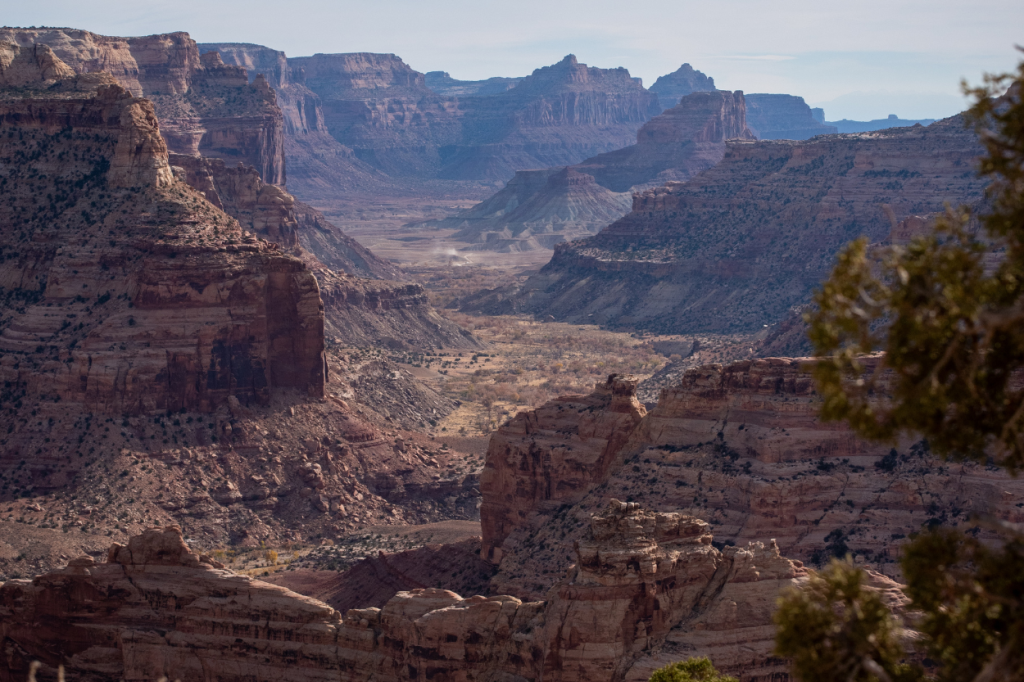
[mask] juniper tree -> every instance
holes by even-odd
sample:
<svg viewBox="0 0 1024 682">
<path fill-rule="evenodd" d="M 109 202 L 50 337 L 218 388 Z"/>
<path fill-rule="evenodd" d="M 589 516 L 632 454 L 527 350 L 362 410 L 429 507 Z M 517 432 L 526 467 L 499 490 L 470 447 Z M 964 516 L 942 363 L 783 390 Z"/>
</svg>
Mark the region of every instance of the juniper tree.
<svg viewBox="0 0 1024 682">
<path fill-rule="evenodd" d="M 976 130 L 984 150 L 978 171 L 990 181 L 984 207 L 948 209 L 929 235 L 916 238 L 908 245 L 870 246 L 864 238 L 851 243 L 839 255 L 835 269 L 814 298 L 818 308 L 807 316 L 810 338 L 820 359 L 813 370 L 823 401 L 822 418 L 847 421 L 860 436 L 877 441 L 894 441 L 902 434 L 921 434 L 941 458 L 1000 466 L 1016 476 L 1024 467 L 1024 104 L 1024 61 L 1013 74 L 986 76 L 983 86 L 964 89 L 975 101 L 964 117 Z M 812 578 L 807 587 L 783 596 L 777 616 L 777 653 L 793 658 L 795 675 L 802 680 L 895 679 L 907 676 L 936 676 L 940 680 L 1024 680 L 1024 528 L 992 518 L 979 518 L 972 530 L 937 528 L 925 530 L 905 546 L 902 565 L 912 608 L 919 614 L 912 625 L 924 635 L 918 646 L 936 665 L 898 667 L 903 653 L 897 626 L 883 617 L 868 621 L 850 616 L 863 609 L 876 610 L 877 605 L 864 590 L 842 591 L 843 580 L 861 585 L 862 573 L 851 566 Z M 985 543 L 976 539 L 977 524 L 995 532 L 998 541 Z M 866 363 L 863 356 L 884 351 L 879 362 Z M 832 655 L 838 633 L 842 634 L 841 655 Z"/>
</svg>

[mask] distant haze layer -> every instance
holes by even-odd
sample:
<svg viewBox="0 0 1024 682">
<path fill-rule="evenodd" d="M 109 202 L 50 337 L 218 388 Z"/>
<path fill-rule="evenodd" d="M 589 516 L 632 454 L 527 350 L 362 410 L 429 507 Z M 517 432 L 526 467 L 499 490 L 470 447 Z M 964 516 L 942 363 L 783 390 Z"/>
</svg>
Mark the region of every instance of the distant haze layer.
<svg viewBox="0 0 1024 682">
<path fill-rule="evenodd" d="M 941 118 L 964 108 L 958 85 L 962 78 L 977 84 L 984 72 L 1011 69 L 1019 55 L 1013 48 L 1024 22 L 1024 4 L 1016 0 L 939 0 L 925 4 L 910 0 L 865 0 L 854 7 L 846 3 L 806 3 L 789 0 L 767 3 L 732 0 L 710 3 L 687 0 L 653 0 L 642 5 L 604 0 L 523 0 L 513 6 L 457 0 L 392 0 L 381 2 L 297 0 L 286 5 L 266 0 L 182 0 L 139 3 L 132 0 L 112 0 L 99 4 L 56 0 L 46 3 L 9 3 L 2 22 L 16 26 L 74 26 L 109 35 L 134 35 L 186 31 L 199 42 L 251 42 L 285 51 L 290 56 L 359 51 L 397 53 L 418 72 L 445 71 L 457 79 L 478 80 L 496 76 L 523 76 L 572 52 L 583 62 L 604 68 L 624 66 L 648 85 L 685 62 L 714 77 L 720 89 L 797 94 L 813 106 L 823 106 L 828 119 L 878 119 L 894 113 L 903 118 Z"/>
</svg>

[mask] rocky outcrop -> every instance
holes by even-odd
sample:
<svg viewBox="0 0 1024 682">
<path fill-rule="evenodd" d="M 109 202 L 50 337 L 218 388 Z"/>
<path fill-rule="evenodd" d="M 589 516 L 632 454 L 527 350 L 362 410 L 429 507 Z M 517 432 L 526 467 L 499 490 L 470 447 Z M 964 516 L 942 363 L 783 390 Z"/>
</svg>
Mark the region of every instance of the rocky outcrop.
<svg viewBox="0 0 1024 682">
<path fill-rule="evenodd" d="M 490 95 L 442 96 L 427 88 L 424 75 L 414 71 L 395 56 L 361 53 L 289 58 L 292 69 L 303 69 L 306 85 L 322 98 L 325 124 L 339 143 L 353 149 L 357 158 L 395 177 L 489 180 L 510 178 L 517 169 L 573 164 L 596 153 L 616 149 L 631 141 L 642 124 L 657 112 L 656 96 L 647 91 L 623 69 L 599 69 L 579 64 L 572 54 L 556 65 L 539 69 L 505 92 Z"/>
<path fill-rule="evenodd" d="M 875 242 L 884 240 L 892 228 L 891 220 L 941 211 L 946 203 L 976 205 L 983 200 L 984 181 L 973 171 L 980 148 L 974 134 L 956 117 L 924 127 L 902 128 L 850 136 L 823 136 L 808 141 L 730 142 L 722 162 L 683 184 L 673 183 L 635 195 L 631 213 L 590 238 L 556 246 L 552 260 L 514 295 L 494 304 L 480 303 L 489 313 L 507 310 L 553 316 L 559 320 L 594 323 L 666 333 L 750 332 L 778 322 L 809 299 L 810 292 L 832 269 L 835 252 L 860 234 Z"/>
<path fill-rule="evenodd" d="M 203 192 L 206 199 L 239 221 L 243 228 L 277 245 L 304 261 L 316 276 L 324 308 L 326 335 L 334 343 L 359 347 L 382 346 L 395 349 L 454 348 L 481 348 L 479 341 L 434 311 L 421 285 L 386 280 L 400 278 L 400 271 L 396 267 L 379 259 L 341 231 L 316 210 L 298 201 L 278 186 L 263 183 L 255 168 L 242 166 L 229 168 L 221 160 L 171 155 L 171 162 L 191 186 Z"/>
<path fill-rule="evenodd" d="M 684 63 L 678 70 L 669 74 L 659 77 L 648 90 L 658 95 L 661 105 L 668 110 L 678 104 L 682 98 L 695 92 L 712 92 L 716 90 L 714 79 L 695 69 L 688 63 Z"/>
<path fill-rule="evenodd" d="M 605 507 L 612 496 L 708 519 L 720 543 L 741 545 L 757 538 L 773 536 L 784 554 L 818 565 L 850 551 L 862 563 L 897 576 L 899 548 L 905 537 L 933 524 L 968 526 L 973 514 L 992 514 L 1016 523 L 1024 521 L 1024 483 L 988 466 L 944 463 L 929 455 L 926 444 L 907 441 L 894 447 L 861 441 L 843 423 L 823 423 L 816 417 L 821 403 L 802 359 L 774 358 L 723 365 L 710 365 L 688 371 L 678 386 L 664 390 L 655 408 L 641 417 L 623 421 L 621 412 L 600 404 L 608 389 L 602 385 L 589 397 L 565 397 L 511 420 L 493 435 L 481 483 L 485 501 L 481 509 L 484 555 L 499 564 L 491 589 L 533 599 L 546 593 L 571 544 L 585 534 L 583 520 Z M 597 442 L 580 432 L 589 424 L 610 424 Z M 590 454 L 597 445 L 600 460 Z"/>
<path fill-rule="evenodd" d="M 540 170 L 518 171 L 502 190 L 488 199 L 458 215 L 435 223 L 439 228 L 454 227 L 459 229 L 452 237 L 471 243 L 471 249 L 507 252 L 519 252 L 552 247 L 557 243 L 592 234 L 627 213 L 630 203 L 629 195 L 611 191 L 599 185 L 592 176 L 570 167 Z"/>
<path fill-rule="evenodd" d="M 801 565 L 782 558 L 774 544 L 755 543 L 746 548 L 714 549 L 707 523 L 682 515 L 644 512 L 631 504 L 613 502 L 593 523 L 576 548 L 576 563 L 543 602 L 524 602 L 509 596 L 463 598 L 445 589 L 421 589 L 399 592 L 381 608 L 351 609 L 344 616 L 321 602 L 217 568 L 216 561 L 189 551 L 177 527 L 149 530 L 124 545 L 113 545 L 104 564 L 87 557 L 73 560 L 64 570 L 0 585 L 0 638 L 7 656 L 0 681 L 24 680 L 31 660 L 42 661 L 44 675 L 63 664 L 70 680 L 215 677 L 226 682 L 262 677 L 284 680 L 335 679 L 343 680 L 529 679 L 617 681 L 646 679 L 654 668 L 685 655 L 710 655 L 718 668 L 750 680 L 778 679 L 783 663 L 771 657 L 772 631 L 770 616 L 778 590 L 803 577 Z"/>
<path fill-rule="evenodd" d="M 0 87 L 19 87 L 51 84 L 74 76 L 74 71 L 56 56 L 48 46 L 44 45 L 31 46 L 23 50 L 15 43 L 0 43 Z"/>
<path fill-rule="evenodd" d="M 198 48 L 202 55 L 216 53 L 224 63 L 244 69 L 250 82 L 262 75 L 276 94 L 276 99 L 284 117 L 284 132 L 288 135 L 300 135 L 326 133 L 322 105 L 319 97 L 303 84 L 304 74 L 300 68 L 294 71 L 289 65 L 284 52 L 258 45 L 241 43 L 199 43 Z"/>
<path fill-rule="evenodd" d="M 323 314 L 316 280 L 300 261 L 280 253 L 275 246 L 254 237 L 185 184 L 175 181 L 153 107 L 148 100 L 136 98 L 117 85 L 102 86 L 94 99 L 14 99 L 0 105 L 0 183 L 4 188 L 0 208 L 1 285 L 8 291 L 0 317 L 0 376 L 10 386 L 23 387 L 26 398 L 88 404 L 92 410 L 126 414 L 185 409 L 211 411 L 232 395 L 244 403 L 267 403 L 273 388 L 292 387 L 322 395 L 324 383 Z"/>
<path fill-rule="evenodd" d="M 610 470 L 618 464 L 617 457 L 626 440 L 647 413 L 635 398 L 635 381 L 613 375 L 588 396 L 570 396 L 552 401 L 535 411 L 519 413 L 491 437 L 485 468 L 481 477 L 483 538 L 481 555 L 498 564 L 501 560 L 502 544 L 512 530 L 523 523 L 527 517 L 541 507 L 556 508 L 565 504 L 573 504 L 594 486 L 606 478 Z"/>
<path fill-rule="evenodd" d="M 749 94 L 747 98 L 747 124 L 758 139 L 765 140 L 785 139 L 790 140 L 805 140 L 817 135 L 839 133 L 835 126 L 822 123 L 815 118 L 810 108 L 801 97 L 782 94 Z"/>
<path fill-rule="evenodd" d="M 135 95 L 150 98 L 161 121 L 163 136 L 170 150 L 180 154 L 220 158 L 231 164 L 239 162 L 255 167 L 267 183 L 283 185 L 285 181 L 283 118 L 272 91 L 265 79 L 256 79 L 250 84 L 243 69 L 226 64 L 215 54 L 201 56 L 197 44 L 184 32 L 141 37 L 123 38 L 97 35 L 87 31 L 63 28 L 0 28 L 0 41 L 30 49 L 45 46 L 77 74 L 109 72 L 116 81 Z"/>
<path fill-rule="evenodd" d="M 684 181 L 719 162 L 725 154 L 725 140 L 754 138 L 745 125 L 743 92 L 717 92 L 689 94 L 676 106 L 663 112 L 643 125 L 637 135 L 637 144 L 590 158 L 567 168 L 521 171 L 500 191 L 485 201 L 455 216 L 432 223 L 440 228 L 458 228 L 453 237 L 470 242 L 473 249 L 497 251 L 520 251 L 552 247 L 559 243 L 592 234 L 626 214 L 629 208 L 629 191 L 652 183 Z"/>
</svg>

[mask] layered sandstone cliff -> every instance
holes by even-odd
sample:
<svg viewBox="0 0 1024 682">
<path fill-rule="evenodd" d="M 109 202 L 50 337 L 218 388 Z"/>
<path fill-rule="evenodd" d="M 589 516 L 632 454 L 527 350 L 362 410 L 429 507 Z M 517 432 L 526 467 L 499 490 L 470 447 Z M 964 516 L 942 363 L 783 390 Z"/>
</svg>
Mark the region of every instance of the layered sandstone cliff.
<svg viewBox="0 0 1024 682">
<path fill-rule="evenodd" d="M 361 160 L 396 177 L 462 179 L 481 181 L 510 178 L 518 169 L 572 164 L 597 153 L 622 147 L 633 139 L 638 128 L 657 112 L 657 98 L 629 76 L 625 69 L 598 69 L 581 64 L 571 55 L 555 65 L 540 69 L 500 93 L 447 96 L 437 94 L 426 86 L 424 75 L 414 71 L 394 55 L 358 53 L 289 58 L 289 65 L 304 72 L 305 84 L 322 98 L 325 124 L 333 136 Z"/>
<path fill-rule="evenodd" d="M 31 660 L 41 660 L 46 674 L 63 664 L 70 680 L 216 677 L 227 682 L 255 677 L 285 680 L 334 679 L 346 680 L 529 679 L 617 681 L 646 679 L 654 668 L 689 654 L 710 655 L 720 669 L 742 675 L 744 680 L 775 679 L 786 670 L 771 654 L 773 596 L 805 574 L 799 563 L 782 558 L 774 544 L 755 543 L 746 548 L 715 549 L 706 522 L 680 515 L 644 512 L 631 504 L 613 502 L 592 524 L 576 548 L 576 563 L 543 601 L 525 603 L 510 596 L 464 598 L 443 589 L 417 589 L 396 594 L 381 608 L 351 609 L 344 615 L 315 600 L 217 568 L 217 562 L 191 552 L 177 527 L 149 530 L 124 545 L 112 545 L 105 564 L 83 556 L 55 573 L 0 584 L 0 638 L 7 656 L 0 680 L 23 680 Z"/>
<path fill-rule="evenodd" d="M 688 370 L 679 386 L 664 390 L 656 407 L 644 415 L 640 407 L 625 414 L 619 406 L 636 405 L 631 382 L 615 377 L 588 396 L 567 396 L 509 421 L 493 435 L 481 481 L 484 555 L 499 565 L 492 589 L 530 598 L 544 594 L 556 580 L 550 573 L 560 565 L 572 545 L 585 531 L 584 520 L 615 498 L 631 500 L 645 507 L 675 510 L 709 520 L 720 543 L 740 545 L 755 538 L 774 537 L 784 554 L 817 564 L 849 552 L 865 563 L 895 576 L 900 545 L 906 537 L 929 525 L 969 526 L 975 514 L 992 514 L 1019 524 L 1024 518 L 1024 483 L 995 468 L 972 464 L 943 463 L 929 454 L 925 443 L 902 442 L 897 448 L 863 442 L 841 423 L 823 423 L 816 418 L 821 403 L 801 359 L 773 358 Z M 615 390 L 622 394 L 617 403 L 606 396 Z"/>
<path fill-rule="evenodd" d="M 802 142 L 730 142 L 723 162 L 682 184 L 674 183 L 635 195 L 632 212 L 591 238 L 557 246 L 552 260 L 512 298 L 486 309 L 492 312 L 511 309 L 575 321 L 674 333 L 753 331 L 782 320 L 792 307 L 806 302 L 813 287 L 827 276 L 839 247 L 862 235 L 877 243 L 891 231 L 891 219 L 942 211 L 945 204 L 979 204 L 986 183 L 974 172 L 979 142 L 958 116 L 926 127 L 904 128 L 855 135 L 825 136 Z"/>
<path fill-rule="evenodd" d="M 299 260 L 281 254 L 274 245 L 254 238 L 188 186 L 174 179 L 152 104 L 110 84 L 91 99 L 22 99 L 0 104 L 0 126 L 9 133 L 0 137 L 3 231 L 0 281 L 9 294 L 1 317 L 2 379 L 23 388 L 28 397 L 87 403 L 94 409 L 125 413 L 183 409 L 211 410 L 231 395 L 244 402 L 267 402 L 273 386 L 323 392 L 323 314 L 316 280 Z"/>
<path fill-rule="evenodd" d="M 43 44 L 77 74 L 106 72 L 134 95 L 151 99 L 162 124 L 162 134 L 172 152 L 220 158 L 232 164 L 239 162 L 255 167 L 265 181 L 271 184 L 285 184 L 283 118 L 272 90 L 263 78 L 250 83 L 243 69 L 226 64 L 215 54 L 201 56 L 197 44 L 184 32 L 129 38 L 102 36 L 87 31 L 65 28 L 0 28 L 0 43 L 6 42 L 28 49 Z"/>
<path fill-rule="evenodd" d="M 654 183 L 684 181 L 719 162 L 725 154 L 726 139 L 755 139 L 746 126 L 743 92 L 716 92 L 689 94 L 676 106 L 663 112 L 643 125 L 638 132 L 636 144 L 590 158 L 567 168 L 521 171 L 500 191 L 485 201 L 450 218 L 435 223 L 439 228 L 453 227 L 459 230 L 453 237 L 472 243 L 472 248 L 499 251 L 519 251 L 553 247 L 559 243 L 593 234 L 628 213 L 630 199 L 628 191 Z"/>
</svg>

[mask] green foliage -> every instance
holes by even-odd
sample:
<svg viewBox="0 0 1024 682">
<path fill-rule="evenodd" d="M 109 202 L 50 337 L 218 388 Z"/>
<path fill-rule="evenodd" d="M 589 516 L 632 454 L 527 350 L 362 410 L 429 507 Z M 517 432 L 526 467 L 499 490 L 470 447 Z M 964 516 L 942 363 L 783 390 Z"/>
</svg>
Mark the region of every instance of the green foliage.
<svg viewBox="0 0 1024 682">
<path fill-rule="evenodd" d="M 714 667 L 707 657 L 690 658 L 685 661 L 677 662 L 658 669 L 651 676 L 649 682 L 739 682 L 736 678 L 720 674 Z"/>
<path fill-rule="evenodd" d="M 1014 472 L 1024 465 L 1024 388 L 1011 382 L 1011 375 L 1024 365 L 1024 75 L 1024 61 L 1015 75 L 987 76 L 985 86 L 967 91 L 977 99 L 966 118 L 978 131 L 986 152 L 978 170 L 989 179 L 988 210 L 978 217 L 966 208 L 951 209 L 938 221 L 934 234 L 916 238 L 908 245 L 871 248 L 863 238 L 852 243 L 840 255 L 832 275 L 815 297 L 818 309 L 807 316 L 816 353 L 829 359 L 816 364 L 815 375 L 824 398 L 823 418 L 848 421 L 857 432 L 870 439 L 889 440 L 906 431 L 923 434 L 940 456 L 985 462 L 990 459 Z M 863 357 L 884 349 L 884 366 L 893 371 L 890 378 L 881 371 L 882 364 Z M 985 268 L 986 253 L 999 259 L 998 266 Z M 891 399 L 883 403 L 877 397 L 882 388 Z"/>
<path fill-rule="evenodd" d="M 885 441 L 907 433 L 923 434 L 935 452 L 944 457 L 1000 465 L 1015 475 L 1024 467 L 1024 385 L 1019 380 L 1024 363 L 1024 61 L 1015 73 L 986 77 L 985 86 L 964 90 L 977 101 L 966 114 L 986 150 L 978 171 L 990 180 L 986 208 L 977 214 L 966 208 L 948 209 L 932 234 L 914 239 L 909 245 L 870 248 L 864 239 L 852 243 L 840 254 L 836 268 L 816 296 L 817 310 L 806 317 L 819 360 L 813 371 L 824 399 L 823 418 L 848 421 L 862 437 Z M 937 528 L 922 533 L 905 547 L 902 564 L 917 628 L 924 636 L 921 646 L 936 664 L 939 680 L 1024 681 L 1024 527 L 982 518 L 977 522 L 996 532 L 1003 542 L 980 542 L 972 531 Z M 866 661 L 876 661 L 875 679 L 911 679 L 925 675 L 919 666 L 897 667 L 901 653 L 895 626 L 878 611 L 878 599 L 863 591 L 863 573 L 834 563 L 828 572 L 812 577 L 805 588 L 785 595 L 778 614 L 778 653 L 792 658 L 799 679 L 873 679 Z M 882 460 L 881 469 L 896 467 Z"/>
<path fill-rule="evenodd" d="M 907 594 L 923 615 L 917 626 L 927 637 L 928 654 L 941 665 L 940 678 L 948 681 L 977 679 L 1024 680 L 1024 535 L 1004 527 L 996 529 L 1011 536 L 1002 547 L 993 548 L 966 534 L 950 529 L 937 529 L 921 535 L 906 547 L 902 563 L 907 582 Z"/>
<path fill-rule="evenodd" d="M 901 628 L 876 591 L 864 588 L 865 573 L 847 561 L 835 560 L 821 572 L 812 572 L 807 583 L 800 588 L 790 588 L 779 598 L 779 607 L 774 618 L 778 629 L 776 639 L 776 655 L 793 659 L 793 671 L 796 678 L 804 682 L 832 679 L 854 682 L 883 680 L 883 674 L 893 681 L 919 679 L 919 673 L 909 666 L 899 663 L 904 656 L 900 642 Z"/>
</svg>

